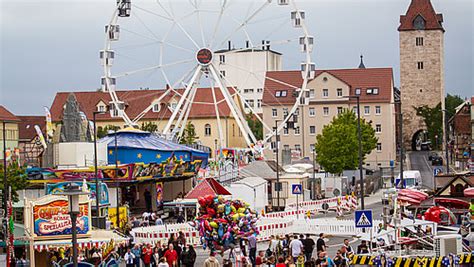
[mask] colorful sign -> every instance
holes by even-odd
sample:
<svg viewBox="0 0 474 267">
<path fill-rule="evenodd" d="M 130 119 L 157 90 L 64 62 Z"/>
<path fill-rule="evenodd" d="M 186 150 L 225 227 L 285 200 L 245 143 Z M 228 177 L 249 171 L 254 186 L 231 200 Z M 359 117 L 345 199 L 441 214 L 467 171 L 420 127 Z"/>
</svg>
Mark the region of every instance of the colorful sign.
<svg viewBox="0 0 474 267">
<path fill-rule="evenodd" d="M 163 206 L 163 184 L 162 182 L 158 182 L 157 184 L 156 182 L 156 198 L 157 210 L 161 210 Z"/>
<path fill-rule="evenodd" d="M 120 217 L 120 228 L 122 228 L 123 229 L 128 222 L 128 216 L 129 218 L 128 209 L 126 206 L 121 206 L 123 207 L 119 207 Z M 117 217 L 117 208 L 115 207 L 109 207 L 108 210 L 108 218 L 111 223 L 114 226 L 112 227 L 116 227 Z"/>
<path fill-rule="evenodd" d="M 47 195 L 52 194 L 59 194 L 63 192 L 64 192 L 65 187 L 69 185 L 71 183 L 69 182 L 62 182 L 58 183 L 52 184 L 47 184 L 46 187 L 46 193 Z M 101 206 L 110 204 L 109 195 L 109 191 L 107 185 L 104 183 L 100 182 L 99 184 L 100 192 L 100 203 L 99 203 Z M 91 182 L 88 182 L 87 185 L 89 193 L 89 198 L 92 200 L 91 205 L 94 206 L 96 205 L 96 187 L 95 183 Z M 83 183 L 81 182 L 73 182 L 76 184 L 81 187 L 82 187 Z"/>
<path fill-rule="evenodd" d="M 72 228 L 71 218 L 69 214 L 69 205 L 67 200 L 63 199 L 52 199 L 51 201 L 41 204 L 34 203 L 32 207 L 34 228 L 34 234 L 39 237 L 46 237 L 66 235 L 71 234 Z M 88 202 L 84 202 L 79 205 L 80 212 L 77 219 L 77 234 L 82 235 L 88 234 L 90 230 L 90 211 Z"/>
</svg>

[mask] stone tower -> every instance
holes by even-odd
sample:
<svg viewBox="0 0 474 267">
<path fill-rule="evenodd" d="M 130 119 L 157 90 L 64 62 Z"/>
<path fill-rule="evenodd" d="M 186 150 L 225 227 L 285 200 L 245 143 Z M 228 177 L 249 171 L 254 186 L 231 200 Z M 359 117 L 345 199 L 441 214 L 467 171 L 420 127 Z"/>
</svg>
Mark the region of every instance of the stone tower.
<svg viewBox="0 0 474 267">
<path fill-rule="evenodd" d="M 441 102 L 442 107 L 444 110 L 444 98 L 445 94 L 444 81 L 444 29 L 442 25 L 443 19 L 442 14 L 437 14 L 429 0 L 411 0 L 411 3 L 405 15 L 400 16 L 399 36 L 400 52 L 400 87 L 402 105 L 403 119 L 403 140 L 405 149 L 416 149 L 416 140 L 419 135 L 425 128 L 422 118 L 416 115 L 415 107 L 425 105 L 433 107 Z"/>
</svg>

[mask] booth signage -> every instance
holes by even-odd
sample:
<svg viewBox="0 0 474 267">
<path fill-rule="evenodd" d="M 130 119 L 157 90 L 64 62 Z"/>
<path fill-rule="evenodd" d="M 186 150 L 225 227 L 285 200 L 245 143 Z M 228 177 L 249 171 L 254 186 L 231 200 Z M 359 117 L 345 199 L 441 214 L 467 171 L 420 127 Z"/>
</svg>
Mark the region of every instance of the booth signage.
<svg viewBox="0 0 474 267">
<path fill-rule="evenodd" d="M 53 194 L 59 195 L 64 192 L 66 186 L 67 186 L 71 183 L 69 182 L 60 182 L 62 183 L 48 184 L 46 186 L 46 195 Z M 100 184 L 99 182 L 100 194 L 100 206 L 108 205 L 110 204 L 109 197 L 109 192 L 108 188 L 106 184 L 101 182 Z M 87 185 L 89 193 L 89 198 L 92 200 L 91 205 L 95 207 L 96 197 L 96 187 L 95 183 L 91 182 L 88 182 Z M 76 182 L 74 183 L 80 187 L 84 186 L 83 185 L 83 182 Z"/>
</svg>

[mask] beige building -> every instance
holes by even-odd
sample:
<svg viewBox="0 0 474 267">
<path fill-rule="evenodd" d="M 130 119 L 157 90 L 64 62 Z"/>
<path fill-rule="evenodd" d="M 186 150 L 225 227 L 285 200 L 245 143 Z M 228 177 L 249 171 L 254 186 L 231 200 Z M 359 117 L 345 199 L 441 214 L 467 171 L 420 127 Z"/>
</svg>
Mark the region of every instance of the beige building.
<svg viewBox="0 0 474 267">
<path fill-rule="evenodd" d="M 393 73 L 391 68 L 364 68 L 362 64 L 359 69 L 317 70 L 315 78 L 307 84 L 309 105 L 299 106 L 297 113 L 297 122 L 293 128 L 284 128 L 279 132 L 281 137 L 280 149 L 291 151 L 292 158 L 297 159 L 306 157 L 311 159 L 317 135 L 321 133 L 324 125 L 329 124 L 334 116 L 346 109 L 357 111 L 356 100 L 347 97 L 358 95 L 360 99 L 361 117 L 372 124 L 375 130 L 378 140 L 377 147 L 367 158 L 365 162 L 367 168 L 387 167 L 396 157 L 396 132 Z M 277 71 L 267 73 L 267 78 L 263 99 L 263 120 L 268 125 L 275 125 L 275 121 L 281 121 L 294 104 L 296 100 L 297 93 L 295 89 L 301 86 L 302 80 L 300 71 Z M 273 150 L 266 150 L 266 158 L 274 158 Z M 272 80 L 282 81 L 277 83 Z"/>
<path fill-rule="evenodd" d="M 173 110 L 180 98 L 174 95 L 165 97 L 161 102 L 154 103 L 165 90 L 129 90 L 127 91 L 117 91 L 118 98 L 125 103 L 125 111 L 130 118 L 134 118 L 154 102 L 153 107 L 145 114 L 138 124 L 140 125 L 150 122 L 157 125 L 158 131 L 162 131 L 171 115 Z M 212 94 L 210 88 L 199 88 L 195 98 L 195 104 L 193 104 L 188 120 L 194 125 L 197 138 L 197 142 L 214 150 L 216 146 L 216 140 L 219 140 L 219 136 L 216 116 L 214 106 L 202 103 L 207 102 L 211 102 Z M 61 92 L 57 93 L 51 107 L 52 120 L 57 129 L 61 122 L 63 117 L 64 106 L 69 95 L 74 94 L 81 110 L 86 116 L 88 120 L 93 121 L 93 111 L 106 111 L 111 102 L 110 93 L 89 91 L 90 92 Z M 220 118 L 223 131 L 223 146 L 228 147 L 247 147 L 245 140 L 235 120 L 232 116 L 230 110 L 225 102 L 221 101 L 218 105 Z M 114 126 L 125 127 L 124 122 L 113 109 L 103 114 L 96 114 L 96 123 L 98 130 L 107 126 Z M 220 91 L 216 91 L 216 98 L 219 102 L 223 97 Z"/>
<path fill-rule="evenodd" d="M 5 138 L 6 150 L 13 154 L 12 152 L 19 147 L 19 130 L 18 132 L 19 127 L 20 119 L 4 107 L 5 106 L 0 105 L 0 158 L 2 161 L 0 164 L 3 164 L 3 160 L 4 156 L 3 151 L 4 150 L 3 143 L 4 143 L 3 136 L 3 132 L 5 132 Z M 9 156 L 6 157 L 9 159 Z"/>
<path fill-rule="evenodd" d="M 412 1 L 405 15 L 400 16 L 399 36 L 400 48 L 400 87 L 402 105 L 403 121 L 403 137 L 405 149 L 411 149 L 416 150 L 416 141 L 420 135 L 426 128 L 421 118 L 417 116 L 414 107 L 425 105 L 433 107 L 441 103 L 444 110 L 444 98 L 445 94 L 444 81 L 444 29 L 442 25 L 443 19 L 442 14 L 437 14 L 429 0 L 412 0 Z"/>
</svg>

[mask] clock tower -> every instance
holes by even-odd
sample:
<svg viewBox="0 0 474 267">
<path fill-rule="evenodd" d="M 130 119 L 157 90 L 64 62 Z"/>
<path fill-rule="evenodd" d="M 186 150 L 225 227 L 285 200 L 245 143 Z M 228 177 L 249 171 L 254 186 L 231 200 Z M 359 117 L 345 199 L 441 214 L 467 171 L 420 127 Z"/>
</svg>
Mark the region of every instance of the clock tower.
<svg viewBox="0 0 474 267">
<path fill-rule="evenodd" d="M 416 115 L 415 107 L 426 105 L 430 107 L 434 107 L 440 103 L 444 110 L 444 98 L 445 94 L 444 81 L 444 29 L 442 25 L 443 19 L 442 14 L 437 14 L 434 9 L 430 0 L 411 0 L 410 5 L 405 15 L 400 15 L 400 24 L 398 28 L 399 34 L 400 56 L 400 89 L 402 105 L 403 121 L 403 141 L 405 149 L 409 149 L 416 150 L 423 133 L 426 129 L 422 118 Z"/>
</svg>

